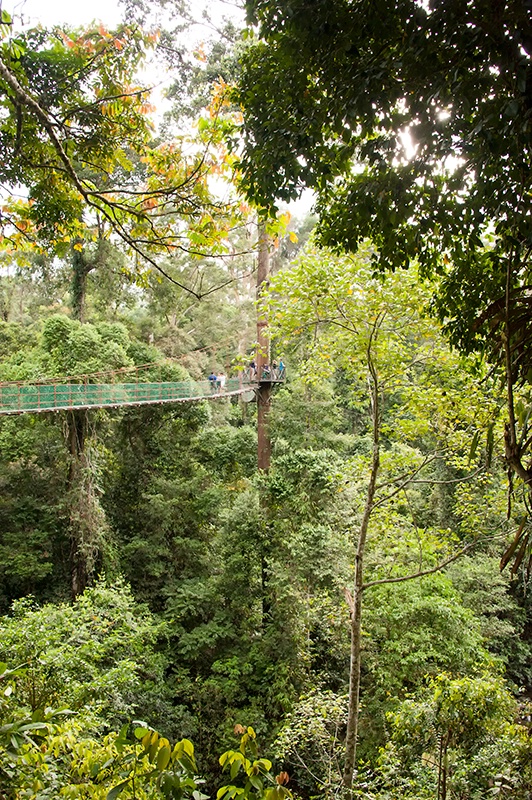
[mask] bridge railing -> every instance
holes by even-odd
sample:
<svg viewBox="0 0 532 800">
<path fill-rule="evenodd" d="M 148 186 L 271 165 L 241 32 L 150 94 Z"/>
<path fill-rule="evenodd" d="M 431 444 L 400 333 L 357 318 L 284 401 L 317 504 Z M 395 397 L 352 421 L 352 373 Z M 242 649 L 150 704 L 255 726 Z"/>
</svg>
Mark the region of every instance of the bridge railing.
<svg viewBox="0 0 532 800">
<path fill-rule="evenodd" d="M 19 383 L 0 384 L 0 414 L 32 411 L 36 412 L 57 409 L 149 404 L 198 399 L 237 392 L 242 390 L 241 378 L 228 378 L 222 391 L 209 380 L 197 381 L 181 381 L 125 383 L 66 383 L 62 384 L 38 383 L 31 384 Z"/>
</svg>

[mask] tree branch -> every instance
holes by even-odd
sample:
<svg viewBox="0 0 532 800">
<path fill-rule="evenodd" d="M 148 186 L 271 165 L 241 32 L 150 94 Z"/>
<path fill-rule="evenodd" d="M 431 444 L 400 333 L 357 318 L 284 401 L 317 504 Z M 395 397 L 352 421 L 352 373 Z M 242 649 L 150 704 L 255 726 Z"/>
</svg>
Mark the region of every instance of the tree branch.
<svg viewBox="0 0 532 800">
<path fill-rule="evenodd" d="M 57 128 L 61 126 L 50 119 L 49 115 L 19 82 L 17 78 L 0 58 L 0 75 L 14 95 L 13 101 L 16 108 L 27 107 L 35 116 L 46 132 L 60 163 L 48 165 L 50 169 L 58 169 L 64 172 L 83 199 L 88 207 L 93 209 L 107 220 L 118 237 L 135 253 L 172 283 L 198 300 L 229 284 L 234 278 L 225 281 L 219 286 L 210 288 L 207 292 L 199 292 L 175 279 L 142 247 L 138 240 L 131 236 L 117 217 L 117 212 L 125 213 L 138 219 L 147 219 L 156 238 L 157 234 L 153 224 L 146 215 L 132 207 L 114 202 L 105 196 L 105 192 L 93 190 L 85 185 L 78 175 L 58 135 Z M 211 257 L 210 253 L 201 252 L 159 239 L 155 238 L 153 241 L 145 241 L 146 245 L 166 248 L 169 253 L 174 249 L 201 257 Z M 180 184 L 166 191 L 167 196 L 175 193 L 190 182 L 203 166 L 205 156 L 203 155 L 190 176 L 186 177 Z M 211 256 L 221 257 L 219 253 Z"/>
<path fill-rule="evenodd" d="M 442 570 L 449 564 L 456 560 L 477 545 L 481 539 L 470 543 L 436 566 L 426 570 L 421 570 L 411 574 L 394 578 L 387 578 L 373 581 L 363 584 L 362 591 L 363 591 L 374 586 L 388 584 L 404 582 L 435 573 Z"/>
</svg>

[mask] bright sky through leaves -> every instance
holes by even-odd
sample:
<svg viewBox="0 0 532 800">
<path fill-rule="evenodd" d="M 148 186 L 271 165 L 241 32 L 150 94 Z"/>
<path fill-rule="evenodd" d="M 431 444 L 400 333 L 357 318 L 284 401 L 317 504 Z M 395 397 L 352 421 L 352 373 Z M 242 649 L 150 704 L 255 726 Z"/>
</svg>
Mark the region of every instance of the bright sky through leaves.
<svg viewBox="0 0 532 800">
<path fill-rule="evenodd" d="M 26 21 L 33 24 L 39 22 L 45 25 L 51 25 L 65 23 L 72 25 L 83 25 L 91 22 L 95 19 L 102 22 L 108 26 L 116 25 L 120 19 L 120 11 L 116 0 L 91 0 L 87 3 L 70 0 L 15 0 L 8 0 L 2 4 L 6 10 L 18 16 L 22 14 Z"/>
</svg>

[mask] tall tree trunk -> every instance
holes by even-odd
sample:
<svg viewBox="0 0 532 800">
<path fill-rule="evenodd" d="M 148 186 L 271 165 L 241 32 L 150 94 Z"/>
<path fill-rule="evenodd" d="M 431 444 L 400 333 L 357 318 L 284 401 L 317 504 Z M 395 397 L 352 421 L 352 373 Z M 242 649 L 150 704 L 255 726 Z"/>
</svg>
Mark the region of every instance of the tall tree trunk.
<svg viewBox="0 0 532 800">
<path fill-rule="evenodd" d="M 268 322 L 262 311 L 260 304 L 261 297 L 269 284 L 270 265 L 269 256 L 269 243 L 265 223 L 259 223 L 259 230 L 257 277 L 256 294 L 258 303 L 257 318 L 257 338 L 258 350 L 256 358 L 256 365 L 258 382 L 257 397 L 257 433 L 258 437 L 257 456 L 257 465 L 260 472 L 266 473 L 270 470 L 271 456 L 271 443 L 269 429 L 269 416 L 271 396 L 271 380 L 262 381 L 264 365 L 269 365 L 270 357 L 270 342 L 266 331 Z M 271 600 L 268 586 L 269 526 L 269 507 L 268 498 L 264 490 L 260 491 L 260 503 L 262 514 L 261 524 L 262 528 L 261 543 L 261 586 L 262 608 L 262 626 L 266 625 L 270 617 L 271 607 Z"/>
<path fill-rule="evenodd" d="M 79 518 L 79 512 L 83 481 L 83 473 L 86 467 L 85 460 L 85 446 L 88 429 L 88 421 L 87 412 L 82 410 L 72 410 L 67 415 L 67 436 L 70 455 L 70 464 L 68 480 L 71 501 L 70 520 L 70 557 L 71 591 L 73 599 L 85 590 L 88 580 L 88 568 L 86 555 L 82 546 L 81 522 Z M 85 314 L 87 283 L 87 277 L 92 267 L 83 250 L 73 247 L 71 253 L 72 276 L 71 281 L 71 298 L 72 316 L 80 322 L 85 322 Z M 74 244 L 80 246 L 83 242 L 78 238 Z"/>
<path fill-rule="evenodd" d="M 448 748 L 451 734 L 448 730 L 446 733 L 441 735 L 440 742 L 440 746 L 438 770 L 437 800 L 446 800 L 447 796 L 448 755 Z"/>
<path fill-rule="evenodd" d="M 268 237 L 265 224 L 259 223 L 259 242 L 257 276 L 257 299 L 259 303 L 257 315 L 257 338 L 258 348 L 256 364 L 259 386 L 257 393 L 257 422 L 258 444 L 258 469 L 264 472 L 268 472 L 271 461 L 271 445 L 268 421 L 271 396 L 271 381 L 262 381 L 264 365 L 269 365 L 270 359 L 270 341 L 266 332 L 268 321 L 264 315 L 260 306 L 260 301 L 264 291 L 268 288 L 270 271 Z"/>
<path fill-rule="evenodd" d="M 67 417 L 67 443 L 70 455 L 70 464 L 68 480 L 70 503 L 70 555 L 71 589 L 73 598 L 84 592 L 101 552 L 102 535 L 107 528 L 104 511 L 101 507 L 93 471 L 88 454 L 89 420 L 88 411 L 80 410 L 71 410 Z M 72 276 L 71 285 L 72 318 L 85 322 L 87 279 L 91 271 L 104 264 L 109 252 L 109 243 L 104 239 L 99 237 L 95 250 L 92 252 L 83 247 L 83 240 L 77 239 L 71 253 Z"/>
<path fill-rule="evenodd" d="M 364 558 L 369 524 L 372 512 L 380 463 L 380 410 L 378 378 L 372 359 L 371 350 L 373 339 L 372 335 L 367 353 L 370 376 L 369 380 L 372 423 L 372 457 L 364 511 L 359 531 L 355 560 L 354 592 L 351 613 L 351 637 L 347 732 L 346 732 L 344 769 L 342 779 L 343 786 L 352 789 L 355 768 L 360 704 L 360 690 L 362 635 L 362 598 L 364 587 L 363 578 Z"/>
<path fill-rule="evenodd" d="M 72 316 L 81 322 L 85 321 L 86 298 L 87 288 L 87 278 L 89 273 L 94 267 L 94 263 L 86 257 L 84 251 L 73 248 L 71 258 L 72 273 L 71 286 L 71 298 Z M 76 244 L 81 244 L 81 240 L 76 240 Z"/>
<path fill-rule="evenodd" d="M 70 564 L 72 597 L 75 598 L 85 590 L 101 558 L 105 543 L 109 530 L 105 514 L 100 502 L 100 494 L 96 478 L 95 467 L 91 460 L 91 449 L 89 445 L 89 411 L 74 410 L 69 412 L 68 419 L 67 435 L 70 451 L 70 466 L 68 478 L 69 489 L 70 533 Z"/>
<path fill-rule="evenodd" d="M 257 462 L 259 471 L 268 472 L 271 464 L 271 442 L 269 432 L 269 417 L 272 387 L 270 382 L 266 383 L 260 383 L 257 392 L 257 422 L 258 444 L 258 457 Z"/>
<path fill-rule="evenodd" d="M 86 555 L 81 544 L 80 520 L 76 517 L 80 502 L 80 496 L 82 490 L 84 463 L 84 453 L 88 430 L 88 423 L 87 412 L 82 410 L 72 410 L 67 413 L 67 437 L 70 456 L 70 464 L 68 478 L 69 495 L 71 504 L 70 523 L 70 558 L 71 592 L 73 599 L 85 590 L 88 580 L 88 568 Z"/>
</svg>

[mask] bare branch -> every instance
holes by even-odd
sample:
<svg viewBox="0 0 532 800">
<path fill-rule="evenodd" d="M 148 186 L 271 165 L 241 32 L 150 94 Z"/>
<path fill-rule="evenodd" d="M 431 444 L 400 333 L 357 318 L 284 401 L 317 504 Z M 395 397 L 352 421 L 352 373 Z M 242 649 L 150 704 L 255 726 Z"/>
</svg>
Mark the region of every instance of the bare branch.
<svg viewBox="0 0 532 800">
<path fill-rule="evenodd" d="M 481 466 L 471 473 L 466 476 L 457 478 L 443 480 L 429 479 L 415 479 L 410 482 L 413 484 L 420 484 L 443 485 L 449 485 L 467 482 L 477 477 L 480 473 L 484 471 L 485 467 Z"/>
<path fill-rule="evenodd" d="M 376 501 L 373 505 L 373 509 L 377 508 L 383 505 L 387 502 L 393 497 L 402 491 L 408 485 L 413 482 L 412 476 L 408 476 L 397 485 L 396 488 L 385 496 Z M 419 473 L 427 463 L 430 463 L 431 458 L 427 457 L 418 467 L 411 475 L 415 475 Z"/>
<path fill-rule="evenodd" d="M 405 576 L 401 576 L 394 578 L 386 578 L 365 583 L 362 587 L 362 591 L 375 586 L 380 585 L 404 582 L 439 572 L 447 566 L 475 547 L 481 540 L 470 543 L 434 567 L 426 570 L 420 570 Z"/>
<path fill-rule="evenodd" d="M 425 455 L 422 462 L 410 472 L 404 473 L 391 480 L 380 483 L 376 488 L 380 490 L 389 486 L 397 486 L 399 484 L 401 489 L 409 483 L 413 479 L 412 476 L 418 474 L 422 468 L 436 460 L 445 457 L 438 452 L 433 452 L 433 453 Z"/>
</svg>

